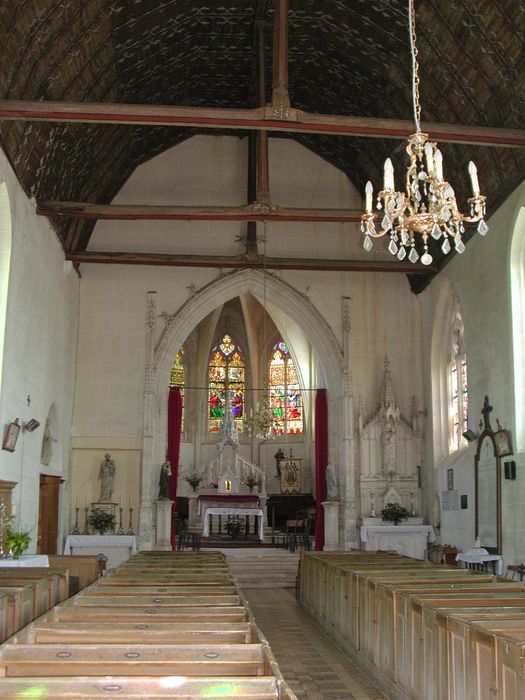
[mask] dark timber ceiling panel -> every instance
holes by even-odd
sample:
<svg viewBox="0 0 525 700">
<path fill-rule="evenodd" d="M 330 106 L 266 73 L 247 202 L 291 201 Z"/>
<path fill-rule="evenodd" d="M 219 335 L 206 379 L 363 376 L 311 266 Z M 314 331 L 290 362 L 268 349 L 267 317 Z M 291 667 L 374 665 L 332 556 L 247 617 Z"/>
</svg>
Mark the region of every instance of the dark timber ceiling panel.
<svg viewBox="0 0 525 700">
<path fill-rule="evenodd" d="M 251 107 L 254 75 L 253 43 L 257 0 L 32 0 L 0 0 L 0 98 L 229 107 Z M 289 29 L 289 87 L 292 106 L 312 112 L 407 119 L 412 117 L 406 0 L 290 0 Z M 525 3 L 500 0 L 416 0 L 423 120 L 522 129 L 525 122 Z M 26 192 L 42 200 L 110 202 L 137 165 L 194 134 L 195 130 L 181 128 L 5 122 L 0 124 L 0 139 Z M 444 145 L 445 173 L 456 189 L 462 208 L 469 193 L 466 166 L 470 157 L 478 163 L 481 183 L 493 211 L 522 179 L 525 168 L 525 150 Z M 383 159 L 392 154 L 399 174 L 404 168 L 402 141 L 297 134 L 294 138 L 344 171 L 359 190 L 370 177 L 379 186 Z M 84 250 L 94 222 L 61 219 L 56 225 L 66 250 Z M 266 3 L 268 91 L 270 97 L 273 10 L 271 1 Z"/>
</svg>

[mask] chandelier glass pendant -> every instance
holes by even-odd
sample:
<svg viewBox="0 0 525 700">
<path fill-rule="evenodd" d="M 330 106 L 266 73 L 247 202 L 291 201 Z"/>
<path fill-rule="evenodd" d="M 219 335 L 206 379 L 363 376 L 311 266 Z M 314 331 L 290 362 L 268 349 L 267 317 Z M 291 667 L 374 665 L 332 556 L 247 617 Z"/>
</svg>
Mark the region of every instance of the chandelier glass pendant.
<svg viewBox="0 0 525 700">
<path fill-rule="evenodd" d="M 478 223 L 477 230 L 483 237 L 489 230 L 484 218 L 486 209 L 486 197 L 480 193 L 476 166 L 471 160 L 468 165 L 473 195 L 467 200 L 470 207 L 469 215 L 462 214 L 458 208 L 454 191 L 443 175 L 443 157 L 435 142 L 430 142 L 428 134 L 422 132 L 420 126 L 419 65 L 417 59 L 414 0 L 408 0 L 410 44 L 412 59 L 412 91 L 414 115 L 416 132 L 409 137 L 406 149 L 410 160 L 407 171 L 405 191 L 395 191 L 393 163 L 389 157 L 385 162 L 383 189 L 377 194 L 376 211 L 373 210 L 373 187 L 371 181 L 367 182 L 365 190 L 365 212 L 361 218 L 361 230 L 365 236 L 363 246 L 368 253 L 373 249 L 373 239 L 387 235 L 391 238 L 387 250 L 401 262 L 407 255 L 410 262 L 415 263 L 419 260 L 425 265 L 431 265 L 433 258 L 429 251 L 429 239 L 441 240 L 441 251 L 447 255 L 453 248 L 460 254 L 466 249 L 461 235 L 465 232 L 465 222 Z M 376 221 L 380 222 L 377 229 Z"/>
</svg>

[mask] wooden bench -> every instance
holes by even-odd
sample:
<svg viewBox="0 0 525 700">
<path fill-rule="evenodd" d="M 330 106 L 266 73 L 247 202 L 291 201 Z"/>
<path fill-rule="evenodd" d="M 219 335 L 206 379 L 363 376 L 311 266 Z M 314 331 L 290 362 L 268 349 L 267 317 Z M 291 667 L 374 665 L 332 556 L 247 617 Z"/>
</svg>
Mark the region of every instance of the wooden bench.
<svg viewBox="0 0 525 700">
<path fill-rule="evenodd" d="M 99 562 L 97 556 L 49 555 L 50 568 L 58 567 L 65 567 L 69 570 L 71 594 L 75 593 L 94 582 L 99 578 Z M 78 585 L 75 584 L 78 580 Z"/>
<path fill-rule="evenodd" d="M 312 611 L 319 624 L 344 647 L 385 690 L 388 695 L 416 700 L 489 700 L 521 700 L 525 695 L 525 589 L 523 585 L 490 575 L 473 572 L 465 578 L 462 571 L 438 565 L 429 567 L 412 566 L 397 561 L 395 569 L 379 553 L 376 560 L 380 566 L 349 553 L 333 555 L 304 553 L 300 565 L 300 601 L 308 612 Z"/>
<path fill-rule="evenodd" d="M 45 688 L 45 700 L 63 700 L 67 697 L 71 697 L 89 700 L 114 695 L 131 700 L 142 700 L 146 698 L 162 698 L 166 700 L 190 700 L 204 698 L 230 697 L 236 700 L 291 700 L 296 697 L 275 677 L 209 679 L 203 678 L 179 678 L 171 683 L 168 680 L 164 683 L 155 677 L 72 678 L 35 678 L 26 679 L 3 678 L 1 694 L 12 698 L 29 697 L 39 688 Z"/>
<path fill-rule="evenodd" d="M 69 571 L 67 567 L 63 566 L 48 567 L 26 567 L 15 569 L 0 568 L 0 586 L 3 580 L 15 578 L 18 579 L 49 579 L 51 590 L 51 599 L 52 605 L 57 604 L 65 600 L 69 597 Z"/>
<path fill-rule="evenodd" d="M 172 555 L 158 558 L 152 557 L 138 566 L 124 565 L 105 579 L 96 581 L 72 598 L 56 606 L 19 632 L 0 647 L 0 696 L 21 697 L 43 691 L 46 698 L 98 698 L 114 694 L 131 699 L 149 697 L 196 699 L 202 697 L 231 697 L 237 700 L 297 700 L 284 682 L 266 641 L 260 633 L 221 556 L 212 558 L 213 567 L 198 566 L 189 558 Z"/>
<path fill-rule="evenodd" d="M 68 621 L 41 620 L 33 623 L 17 633 L 13 639 L 17 643 L 53 644 L 60 643 L 127 643 L 132 639 L 135 643 L 148 644 L 182 644 L 251 643 L 257 635 L 251 622 L 174 622 L 166 623 L 149 621 L 145 622 L 77 622 L 73 625 Z"/>
<path fill-rule="evenodd" d="M 8 599 L 7 622 L 7 636 L 9 637 L 24 626 L 28 624 L 35 618 L 34 611 L 34 601 L 35 597 L 33 584 L 26 585 L 5 587 L 7 586 L 0 586 L 0 595 L 7 595 Z"/>
</svg>

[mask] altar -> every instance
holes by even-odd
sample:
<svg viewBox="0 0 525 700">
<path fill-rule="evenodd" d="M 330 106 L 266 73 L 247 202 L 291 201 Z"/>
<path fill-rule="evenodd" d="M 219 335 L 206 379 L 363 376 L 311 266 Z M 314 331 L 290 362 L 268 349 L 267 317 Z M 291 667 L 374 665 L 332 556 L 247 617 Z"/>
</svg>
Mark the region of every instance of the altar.
<svg viewBox="0 0 525 700">
<path fill-rule="evenodd" d="M 368 551 L 391 550 L 403 555 L 417 559 L 425 560 L 426 556 L 427 544 L 435 541 L 435 534 L 433 528 L 428 525 L 391 525 L 387 524 L 377 525 L 365 525 L 360 528 L 360 535 L 363 548 Z"/>
<path fill-rule="evenodd" d="M 110 569 L 115 568 L 128 559 L 133 555 L 137 553 L 137 548 L 136 537 L 131 535 L 69 535 L 66 539 L 63 552 L 64 555 L 94 555 L 103 554 L 108 557 L 107 568 Z"/>
<path fill-rule="evenodd" d="M 206 509 L 204 516 L 203 537 L 209 537 L 211 532 L 211 524 L 212 516 L 225 517 L 244 517 L 247 519 L 252 516 L 258 518 L 258 536 L 261 543 L 264 539 L 264 513 L 262 509 L 256 508 L 217 507 L 216 508 L 211 507 Z"/>
</svg>

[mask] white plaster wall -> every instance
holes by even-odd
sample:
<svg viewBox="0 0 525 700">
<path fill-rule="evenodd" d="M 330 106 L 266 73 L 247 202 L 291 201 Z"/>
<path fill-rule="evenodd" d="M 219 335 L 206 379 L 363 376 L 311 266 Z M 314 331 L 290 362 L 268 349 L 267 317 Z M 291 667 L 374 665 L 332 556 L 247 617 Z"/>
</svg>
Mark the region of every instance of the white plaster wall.
<svg viewBox="0 0 525 700">
<path fill-rule="evenodd" d="M 450 283 L 459 301 L 463 312 L 468 369 L 469 409 L 469 427 L 477 432 L 484 397 L 487 393 L 494 409 L 491 415 L 492 427 L 496 428 L 495 419 L 499 418 L 502 426 L 516 433 L 514 373 L 513 375 L 513 336 L 510 291 L 510 248 L 514 224 L 520 208 L 525 201 L 525 186 L 521 185 L 494 214 L 489 221 L 490 231 L 485 239 L 476 234 L 468 245 L 463 255 L 456 255 L 420 297 L 422 308 L 423 347 L 430 349 L 436 308 L 444 286 Z M 443 512 L 441 516 L 442 527 L 441 541 L 455 545 L 462 549 L 473 546 L 475 525 L 474 504 L 474 444 L 436 463 L 434 458 L 431 437 L 434 430 L 439 429 L 430 410 L 427 420 L 426 464 L 430 467 L 426 477 L 439 493 L 446 488 L 446 470 L 453 466 L 455 481 L 461 494 L 468 495 L 469 510 Z M 503 554 L 506 564 L 523 558 L 523 550 L 525 503 L 525 453 L 515 454 L 518 476 L 515 482 L 502 480 Z M 425 352 L 423 370 L 425 394 L 432 399 L 430 352 Z"/>
<path fill-rule="evenodd" d="M 62 515 L 66 507 L 69 471 L 70 436 L 76 356 L 79 297 L 79 278 L 70 264 L 64 265 L 64 255 L 58 240 L 47 219 L 35 215 L 34 206 L 26 197 L 4 155 L 0 151 L 0 181 L 6 182 L 11 209 L 12 241 L 5 335 L 0 414 L 2 428 L 17 417 L 22 423 L 31 418 L 39 419 L 41 426 L 33 433 L 20 433 L 15 453 L 0 450 L 0 478 L 19 482 L 12 497 L 17 509 L 16 526 L 31 530 L 32 540 L 29 551 L 35 551 L 38 515 L 39 473 L 61 475 L 67 481 L 62 487 Z M 57 429 L 50 467 L 40 465 L 43 428 L 52 404 L 56 409 Z M 66 519 L 61 516 L 62 534 Z"/>
<path fill-rule="evenodd" d="M 156 290 L 158 312 L 174 313 L 196 291 L 218 276 L 219 271 L 211 269 L 126 266 L 82 265 L 80 330 L 73 432 L 76 437 L 97 437 L 102 448 L 105 440 L 114 437 L 138 438 L 142 436 L 145 347 L 145 315 L 147 291 Z M 310 299 L 342 345 L 342 297 L 351 297 L 352 325 L 350 348 L 354 398 L 361 396 L 365 417 L 375 410 L 385 354 L 390 356 L 392 376 L 403 415 L 410 416 L 413 394 L 422 407 L 419 301 L 410 291 L 405 274 L 282 271 L 279 276 Z M 244 204 L 244 172 L 235 177 L 219 175 L 233 166 L 245 171 L 244 140 L 222 137 L 196 137 L 165 153 L 136 170 L 115 201 L 183 204 L 205 202 L 216 204 Z M 343 174 L 295 142 L 279 139 L 271 140 L 270 167 L 273 203 L 300 206 L 360 207 L 360 197 Z M 141 243 L 145 230 L 145 222 L 105 222 L 97 223 L 90 249 L 158 250 L 201 254 L 243 252 L 243 246 L 234 240 L 242 229 L 236 223 L 210 224 L 202 239 L 196 223 L 189 224 L 190 229 L 173 229 L 173 222 L 147 222 L 147 249 Z M 333 223 L 317 226 L 273 224 L 268 228 L 268 255 L 302 255 L 314 257 L 367 257 L 360 247 L 360 239 L 349 235 L 348 227 Z M 181 460 L 184 471 L 192 468 L 193 453 L 183 445 Z M 274 447 L 263 445 L 261 455 L 273 465 Z M 186 164 L 190 164 L 189 187 L 184 176 Z M 278 319 L 284 333 L 287 329 L 286 319 Z M 202 200 L 197 197 L 197 191 L 207 194 Z M 292 330 L 295 320 L 290 320 L 287 327 Z"/>
</svg>

